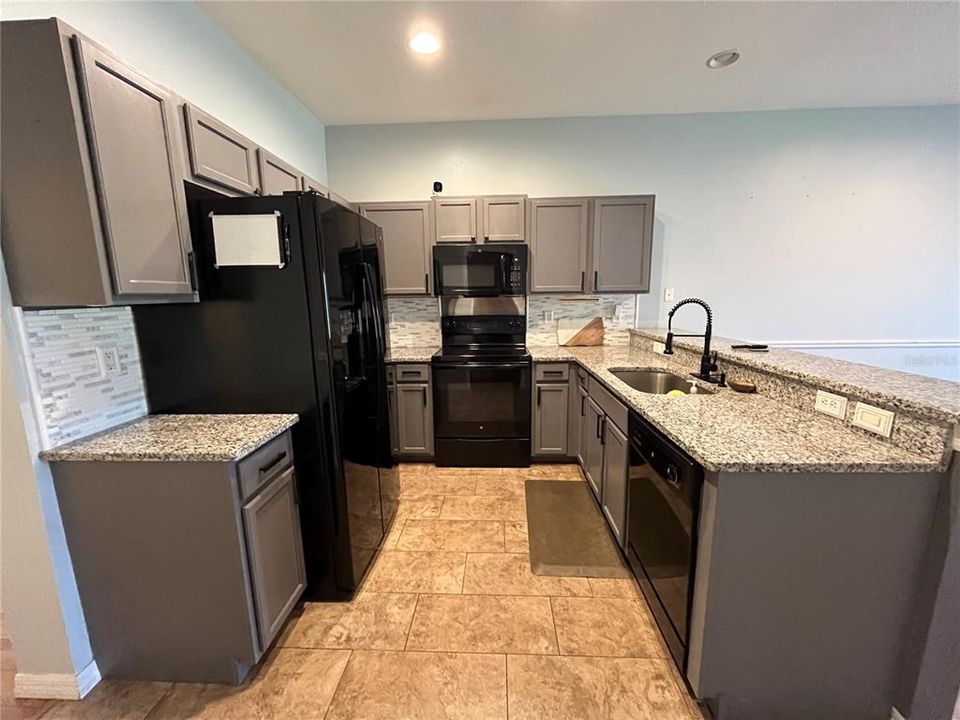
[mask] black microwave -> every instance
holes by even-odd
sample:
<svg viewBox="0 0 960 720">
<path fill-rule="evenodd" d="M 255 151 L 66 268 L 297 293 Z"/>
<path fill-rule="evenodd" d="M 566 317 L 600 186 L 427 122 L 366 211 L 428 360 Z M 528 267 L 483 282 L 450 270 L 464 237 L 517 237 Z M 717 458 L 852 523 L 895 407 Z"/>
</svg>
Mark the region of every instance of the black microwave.
<svg viewBox="0 0 960 720">
<path fill-rule="evenodd" d="M 498 244 L 485 246 L 469 245 L 439 245 L 434 247 L 433 252 L 435 295 L 442 296 L 479 297 L 505 295 L 526 295 L 527 246 L 520 244 Z"/>
</svg>

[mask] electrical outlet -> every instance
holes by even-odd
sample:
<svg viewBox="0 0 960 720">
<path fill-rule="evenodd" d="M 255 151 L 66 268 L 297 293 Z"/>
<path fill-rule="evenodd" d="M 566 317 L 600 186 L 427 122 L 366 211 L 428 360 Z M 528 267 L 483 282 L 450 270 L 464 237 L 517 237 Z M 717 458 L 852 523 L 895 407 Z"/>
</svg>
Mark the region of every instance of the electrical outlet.
<svg viewBox="0 0 960 720">
<path fill-rule="evenodd" d="M 822 390 L 818 390 L 816 395 L 815 410 L 828 415 L 841 419 L 845 418 L 847 402 L 847 398 L 843 396 L 827 392 Z"/>
<path fill-rule="evenodd" d="M 854 412 L 852 420 L 852 424 L 857 427 L 870 431 L 885 437 L 890 437 L 895 416 L 894 412 L 886 410 L 861 402 L 857 402 L 854 408 Z"/>
<path fill-rule="evenodd" d="M 664 291 L 664 302 L 672 302 L 674 299 L 674 288 L 666 288 Z"/>
<path fill-rule="evenodd" d="M 122 370 L 119 358 L 118 348 L 114 347 L 97 347 L 96 350 L 98 365 L 101 377 L 106 377 L 121 374 Z"/>
<path fill-rule="evenodd" d="M 665 344 L 661 342 L 657 341 L 653 341 L 652 346 L 652 352 L 659 354 L 663 354 L 666 348 Z"/>
</svg>

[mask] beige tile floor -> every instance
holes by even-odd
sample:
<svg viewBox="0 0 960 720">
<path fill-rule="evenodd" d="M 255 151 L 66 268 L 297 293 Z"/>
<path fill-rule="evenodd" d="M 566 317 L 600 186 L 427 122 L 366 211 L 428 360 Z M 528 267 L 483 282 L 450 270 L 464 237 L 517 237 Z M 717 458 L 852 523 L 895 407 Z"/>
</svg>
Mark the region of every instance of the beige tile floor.
<svg viewBox="0 0 960 720">
<path fill-rule="evenodd" d="M 1 717 L 53 720 L 265 720 L 275 718 L 299 720 L 513 719 L 588 720 L 615 719 L 701 720 L 701 715 L 682 685 L 645 604 L 631 580 L 541 577 L 530 572 L 523 484 L 527 478 L 583 481 L 577 466 L 541 465 L 525 469 L 440 469 L 430 465 L 401 465 L 401 499 L 397 518 L 363 587 L 351 603 L 308 603 L 298 609 L 255 676 L 240 688 L 191 684 L 103 682 L 82 702 L 24 704 L 22 713 L 4 699 Z"/>
</svg>

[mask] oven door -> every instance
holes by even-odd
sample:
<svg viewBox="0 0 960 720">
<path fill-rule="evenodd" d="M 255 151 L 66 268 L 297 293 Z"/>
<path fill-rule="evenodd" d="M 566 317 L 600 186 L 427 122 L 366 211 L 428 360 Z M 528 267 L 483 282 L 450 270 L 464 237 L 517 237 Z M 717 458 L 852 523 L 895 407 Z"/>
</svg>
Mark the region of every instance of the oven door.
<svg viewBox="0 0 960 720">
<path fill-rule="evenodd" d="M 531 422 L 531 367 L 529 361 L 455 361 L 434 363 L 433 368 L 435 434 L 437 438 L 478 439 L 529 438 Z"/>
<path fill-rule="evenodd" d="M 435 247 L 434 252 L 434 273 L 436 294 L 442 296 L 480 297 L 500 295 L 506 293 L 509 262 L 508 254 L 502 252 L 460 247 Z"/>
</svg>

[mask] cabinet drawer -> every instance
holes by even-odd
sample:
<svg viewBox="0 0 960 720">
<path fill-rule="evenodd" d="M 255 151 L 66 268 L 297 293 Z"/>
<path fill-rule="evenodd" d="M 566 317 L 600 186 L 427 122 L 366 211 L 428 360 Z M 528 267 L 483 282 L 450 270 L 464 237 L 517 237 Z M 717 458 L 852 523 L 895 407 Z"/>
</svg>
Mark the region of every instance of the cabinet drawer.
<svg viewBox="0 0 960 720">
<path fill-rule="evenodd" d="M 429 382 L 430 374 L 430 366 L 426 364 L 400 364 L 395 367 L 395 378 L 397 383 L 418 382 Z"/>
<path fill-rule="evenodd" d="M 588 382 L 589 396 L 621 430 L 628 427 L 627 423 L 628 419 L 628 411 L 626 406 L 610 392 L 606 388 L 603 384 L 594 377 L 590 377 Z"/>
<path fill-rule="evenodd" d="M 567 382 L 569 378 L 569 366 L 565 363 L 538 363 L 535 367 L 535 378 L 536 382 Z"/>
<path fill-rule="evenodd" d="M 241 499 L 245 499 L 251 496 L 257 489 L 291 464 L 293 460 L 293 451 L 290 431 L 287 431 L 241 460 L 238 464 L 238 474 Z"/>
</svg>

